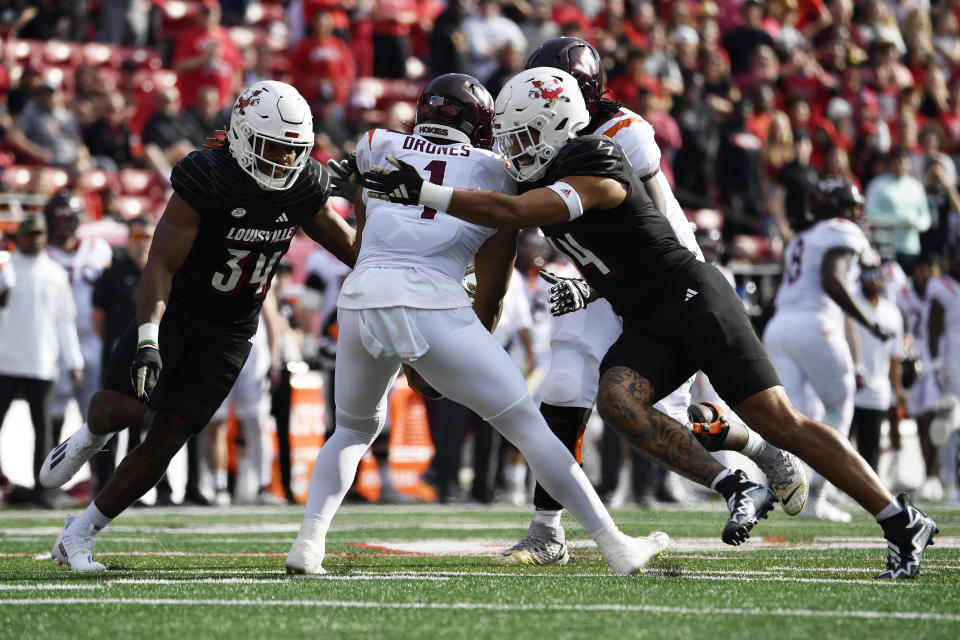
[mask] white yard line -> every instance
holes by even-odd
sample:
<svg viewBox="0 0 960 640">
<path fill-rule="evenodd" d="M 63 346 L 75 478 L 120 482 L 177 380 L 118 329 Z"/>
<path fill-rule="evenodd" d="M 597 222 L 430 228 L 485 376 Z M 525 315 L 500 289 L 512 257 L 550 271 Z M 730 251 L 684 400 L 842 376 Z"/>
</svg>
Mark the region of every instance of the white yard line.
<svg viewBox="0 0 960 640">
<path fill-rule="evenodd" d="M 382 609 L 465 610 L 511 611 L 540 613 L 546 611 L 556 611 L 569 612 L 569 604 L 545 604 L 517 605 L 499 602 L 493 603 L 450 602 L 446 603 L 354 601 L 262 600 L 149 598 L 51 598 L 47 599 L 36 598 L 32 599 L 0 599 L 0 607 L 40 605 L 97 605 L 178 606 L 247 607 L 292 607 L 315 608 Z M 668 614 L 706 616 L 715 615 L 757 616 L 874 619 L 915 620 L 942 622 L 960 622 L 960 614 L 901 611 L 777 609 L 767 608 L 739 608 L 725 609 L 697 607 L 682 607 L 647 605 L 578 604 L 577 611 Z"/>
<path fill-rule="evenodd" d="M 63 583 L 48 583 L 44 584 L 0 584 L 0 591 L 39 591 L 62 590 L 96 590 L 105 588 L 103 584 L 85 584 Z"/>
</svg>

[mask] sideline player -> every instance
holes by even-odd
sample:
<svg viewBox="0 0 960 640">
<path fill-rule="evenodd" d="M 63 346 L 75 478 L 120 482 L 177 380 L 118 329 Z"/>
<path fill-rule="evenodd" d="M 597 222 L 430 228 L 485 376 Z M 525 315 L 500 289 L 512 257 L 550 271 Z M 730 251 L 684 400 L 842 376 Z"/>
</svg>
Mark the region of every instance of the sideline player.
<svg viewBox="0 0 960 640">
<path fill-rule="evenodd" d="M 385 158 L 396 168 L 376 167 L 363 174 L 362 187 L 393 202 L 424 205 L 468 221 L 497 228 L 515 229 L 539 226 L 562 247 L 597 293 L 605 297 L 624 320 L 624 332 L 603 358 L 597 406 L 602 416 L 636 447 L 662 464 L 726 495 L 733 516 L 744 526 L 726 525 L 723 538 L 729 543 L 742 543 L 753 524 L 771 508 L 776 496 L 760 485 L 731 493 L 731 485 L 747 484 L 742 476 L 720 466 L 685 427 L 652 407 L 655 403 L 699 369 L 709 376 L 719 394 L 745 422 L 775 445 L 797 454 L 874 514 L 890 544 L 887 567 L 877 578 L 915 577 L 923 550 L 937 531 L 934 521 L 911 505 L 904 494 L 895 499 L 845 439 L 832 429 L 800 414 L 790 403 L 736 294 L 716 268 L 700 261 L 680 244 L 641 186 L 618 145 L 604 136 L 574 136 L 590 120 L 575 79 L 561 70 L 537 67 L 517 74 L 502 90 L 496 101 L 495 137 L 516 164 L 520 181 L 532 183 L 524 193 L 516 196 L 492 191 L 452 189 L 425 181 L 413 167 L 393 157 Z M 572 309 L 585 305 L 592 295 L 575 282 L 560 282 L 556 288 Z"/>
<path fill-rule="evenodd" d="M 838 431 L 844 438 L 848 438 L 854 410 L 855 374 L 851 346 L 846 334 L 847 316 L 864 327 L 883 342 L 894 337 L 856 298 L 853 278 L 872 253 L 868 240 L 856 221 L 862 218 L 864 199 L 855 183 L 842 178 L 828 178 L 818 183 L 814 196 L 813 211 L 819 221 L 792 237 L 784 254 L 784 274 L 775 299 L 775 311 L 764 332 L 763 343 L 791 402 L 803 410 L 806 385 L 811 385 L 824 408 L 823 422 Z M 852 516 L 827 500 L 826 480 L 815 471 L 810 478 L 811 500 L 803 515 L 834 521 L 849 522 Z"/>
<path fill-rule="evenodd" d="M 954 246 L 949 257 L 950 274 L 931 278 L 927 286 L 927 298 L 931 301 L 928 323 L 928 349 L 931 359 L 933 375 L 942 394 L 951 394 L 960 399 L 960 247 Z M 955 504 L 959 501 L 957 475 L 957 456 L 959 435 L 957 424 L 948 425 L 948 432 L 940 450 L 940 470 L 944 480 L 945 502 Z"/>
<path fill-rule="evenodd" d="M 657 210 L 665 216 L 681 244 L 702 261 L 703 257 L 693 232 L 660 167 L 661 158 L 652 126 L 641 117 L 614 101 L 604 98 L 604 75 L 600 56 L 592 45 L 577 37 L 560 37 L 545 42 L 527 59 L 526 68 L 553 67 L 570 73 L 577 81 L 591 120 L 577 135 L 604 135 L 618 143 Z M 542 399 L 540 410 L 551 429 L 581 463 L 583 432 L 597 397 L 600 361 L 622 332 L 621 321 L 608 301 L 601 299 L 578 311 L 553 318 L 551 329 L 551 350 L 550 367 L 540 391 Z M 796 515 L 802 509 L 807 493 L 805 472 L 795 457 L 765 443 L 757 434 L 732 420 L 722 442 L 717 436 L 703 440 L 708 447 L 739 451 L 754 460 L 765 474 L 789 515 Z M 569 557 L 561 521 L 561 506 L 538 483 L 534 495 L 535 515 L 524 538 L 512 547 L 494 557 L 495 564 L 565 564 Z M 703 416 L 712 406 L 691 405 L 692 376 L 656 404 L 655 408 L 682 423 L 688 422 L 688 409 L 694 421 L 710 423 L 714 418 Z M 563 253 L 562 240 L 553 239 L 554 248 Z"/>
<path fill-rule="evenodd" d="M 412 367 L 433 389 L 469 408 L 494 427 L 522 453 L 538 477 L 564 503 L 599 546 L 614 573 L 627 576 L 641 570 L 655 556 L 665 550 L 669 540 L 665 533 L 655 532 L 646 538 L 631 538 L 620 532 L 572 455 L 550 432 L 528 392 L 522 373 L 492 335 L 515 261 L 517 233 L 512 230 L 499 231 L 459 220 L 430 207 L 404 206 L 366 197 L 365 191 L 355 201 L 360 247 L 356 267 L 343 284 L 338 302 L 339 312 L 335 432 L 319 452 L 311 478 L 304 519 L 285 564 L 290 573 L 324 574 L 325 536 L 364 455 L 385 424 L 387 394 L 403 363 Z M 493 99 L 474 77 L 448 73 L 433 80 L 421 93 L 412 135 L 375 128 L 362 136 L 357 147 L 357 167 L 364 171 L 394 154 L 409 161 L 438 183 L 481 185 L 502 191 L 516 188 L 504 160 L 489 150 L 492 145 Z M 472 308 L 461 282 L 470 259 L 474 254 L 477 286 Z"/>
<path fill-rule="evenodd" d="M 94 535 L 158 482 L 177 450 L 206 425 L 231 388 L 251 348 L 260 309 L 275 269 L 299 226 L 347 264 L 354 264 L 354 231 L 326 203 L 330 190 L 329 177 L 309 155 L 314 138 L 310 107 L 292 86 L 276 81 L 259 81 L 243 90 L 233 107 L 224 146 L 193 152 L 175 166 L 171 176 L 174 192 L 155 230 L 155 236 L 139 289 L 136 319 L 117 342 L 102 389 L 92 399 L 86 425 L 50 452 L 41 470 L 41 482 L 49 487 L 62 485 L 115 433 L 142 419 L 149 409 L 154 414 L 148 436 L 119 465 L 114 476 L 79 518 L 70 517 L 53 547 L 53 557 L 73 570 L 98 571 L 105 567 L 93 559 Z"/>
</svg>

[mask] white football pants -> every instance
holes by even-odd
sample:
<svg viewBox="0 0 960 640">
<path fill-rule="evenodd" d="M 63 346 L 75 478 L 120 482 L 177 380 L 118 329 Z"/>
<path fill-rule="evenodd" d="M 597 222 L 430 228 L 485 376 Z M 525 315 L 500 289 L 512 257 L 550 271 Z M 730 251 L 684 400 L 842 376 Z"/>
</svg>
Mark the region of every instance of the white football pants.
<svg viewBox="0 0 960 640">
<path fill-rule="evenodd" d="M 317 456 L 311 479 L 305 514 L 329 523 L 354 479 L 358 463 L 385 423 L 388 392 L 403 361 L 409 362 L 426 381 L 446 397 L 468 407 L 491 424 L 522 453 L 542 486 L 570 511 L 591 536 L 613 522 L 573 455 L 550 431 L 529 394 L 522 375 L 515 363 L 482 325 L 471 308 L 432 310 L 395 307 L 388 309 L 354 310 L 340 309 L 336 375 L 336 430 Z"/>
</svg>

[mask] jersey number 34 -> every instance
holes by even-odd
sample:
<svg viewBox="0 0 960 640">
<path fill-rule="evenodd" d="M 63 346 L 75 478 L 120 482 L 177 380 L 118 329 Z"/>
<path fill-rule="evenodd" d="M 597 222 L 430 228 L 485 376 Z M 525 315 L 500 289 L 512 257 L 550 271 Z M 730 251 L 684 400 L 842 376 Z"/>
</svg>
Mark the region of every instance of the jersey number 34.
<svg viewBox="0 0 960 640">
<path fill-rule="evenodd" d="M 268 258 L 264 253 L 256 253 L 257 258 L 254 264 L 252 259 L 255 252 L 247 250 L 228 249 L 231 256 L 225 264 L 229 271 L 225 273 L 217 271 L 213 276 L 211 284 L 217 291 L 230 295 L 234 294 L 238 288 L 246 279 L 246 266 L 252 262 L 254 266 L 247 282 L 251 286 L 257 287 L 254 294 L 257 298 L 264 294 L 269 284 L 276 266 L 283 252 L 277 250 Z"/>
</svg>

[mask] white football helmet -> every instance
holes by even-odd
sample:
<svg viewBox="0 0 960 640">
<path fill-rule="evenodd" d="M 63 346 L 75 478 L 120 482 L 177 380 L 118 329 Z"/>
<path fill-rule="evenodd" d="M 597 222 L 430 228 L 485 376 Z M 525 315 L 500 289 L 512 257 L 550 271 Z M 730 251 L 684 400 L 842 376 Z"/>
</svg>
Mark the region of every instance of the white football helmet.
<svg viewBox="0 0 960 640">
<path fill-rule="evenodd" d="M 268 191 L 285 190 L 293 185 L 306 163 L 314 143 L 313 119 L 309 105 L 294 87 L 282 82 L 268 80 L 257 82 L 247 87 L 238 97 L 231 112 L 228 135 L 230 152 L 243 170 L 251 176 L 261 188 Z M 291 165 L 276 161 L 280 152 L 275 145 L 281 145 L 295 154 L 295 162 Z"/>
<path fill-rule="evenodd" d="M 502 89 L 495 102 L 494 139 L 499 150 L 517 167 L 519 181 L 529 181 L 541 177 L 546 166 L 564 144 L 589 123 L 590 117 L 576 79 L 566 72 L 555 68 L 537 67 L 517 73 Z"/>
</svg>

